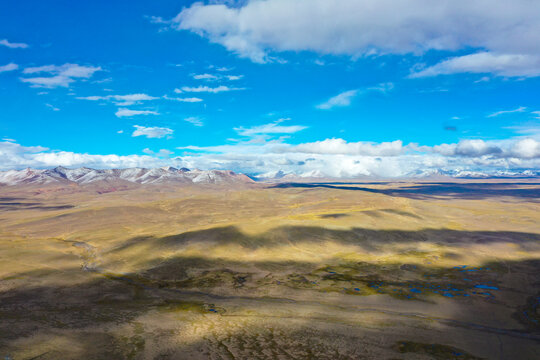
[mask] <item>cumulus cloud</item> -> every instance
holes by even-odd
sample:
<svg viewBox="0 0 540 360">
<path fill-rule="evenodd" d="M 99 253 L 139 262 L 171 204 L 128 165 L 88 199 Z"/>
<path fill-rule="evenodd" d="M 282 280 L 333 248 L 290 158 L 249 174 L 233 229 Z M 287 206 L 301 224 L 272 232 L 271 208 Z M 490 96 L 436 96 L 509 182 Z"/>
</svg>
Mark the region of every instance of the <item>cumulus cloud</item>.
<svg viewBox="0 0 540 360">
<path fill-rule="evenodd" d="M 461 73 L 491 73 L 498 76 L 513 77 L 533 77 L 540 76 L 540 55 L 520 54 L 502 54 L 486 52 L 480 52 L 478 53 L 450 58 L 435 65 L 414 73 L 408 77 L 412 78 L 429 77 L 434 76 Z"/>
<path fill-rule="evenodd" d="M 0 73 L 3 72 L 13 71 L 18 69 L 20 67 L 16 64 L 14 63 L 10 63 L 2 66 L 0 66 Z"/>
<path fill-rule="evenodd" d="M 117 95 L 95 96 L 76 97 L 81 100 L 97 101 L 104 100 L 108 101 L 112 101 L 116 104 L 122 106 L 128 106 L 145 101 L 149 101 L 158 99 L 160 98 L 141 93 L 135 93 L 137 94 Z"/>
<path fill-rule="evenodd" d="M 222 145 L 205 147 L 187 146 L 179 149 L 196 151 L 196 154 L 183 157 L 184 163 L 201 168 L 208 166 L 233 169 L 253 174 L 261 174 L 290 173 L 306 177 L 319 176 L 349 178 L 361 176 L 398 177 L 422 176 L 435 173 L 454 175 L 470 175 L 475 173 L 496 174 L 505 174 L 520 173 L 527 169 L 537 170 L 540 165 L 540 154 L 538 150 L 538 142 L 530 139 L 514 140 L 499 145 L 474 142 L 432 147 L 410 144 L 405 146 L 399 141 L 384 143 L 371 143 L 367 142 L 349 143 L 342 139 L 327 139 L 322 141 L 295 145 L 279 143 L 273 141 L 257 144 L 245 142 L 232 145 Z"/>
<path fill-rule="evenodd" d="M 144 136 L 148 138 L 162 138 L 166 136 L 172 135 L 174 131 L 172 129 L 163 127 L 147 127 L 136 125 L 134 125 L 135 129 L 136 129 L 132 134 L 133 137 L 142 136 Z"/>
<path fill-rule="evenodd" d="M 9 48 L 28 48 L 28 44 L 24 43 L 12 43 L 7 40 L 8 39 L 3 39 L 1 40 L 0 41 L 0 45 L 5 46 Z"/>
<path fill-rule="evenodd" d="M 205 4 L 198 2 L 183 10 L 168 24 L 176 29 L 191 31 L 223 46 L 230 51 L 256 62 L 271 62 L 273 52 L 298 51 L 311 51 L 321 54 L 329 54 L 359 56 L 373 54 L 421 54 L 429 50 L 453 51 L 472 48 L 482 49 L 492 54 L 491 63 L 484 65 L 501 74 L 536 74 L 535 59 L 514 56 L 540 55 L 540 23 L 537 15 L 540 11 L 540 2 L 527 0 L 481 0 L 477 1 L 461 0 L 405 0 L 401 1 L 385 0 L 277 0 L 258 1 L 252 0 L 231 6 L 213 3 Z M 517 65 L 509 63 L 503 64 L 506 55 L 521 63 Z M 465 65 L 460 66 L 480 72 L 480 66 Z M 440 66 L 438 71 L 448 71 L 445 67 Z"/>
<path fill-rule="evenodd" d="M 203 120 L 201 118 L 193 116 L 185 118 L 184 117 L 184 121 L 188 122 L 195 126 L 200 127 L 204 126 Z"/>
<path fill-rule="evenodd" d="M 162 160 L 152 156 L 129 155 L 123 156 L 112 154 L 104 155 L 58 151 L 54 151 L 42 146 L 24 146 L 10 142 L 0 142 L 0 156 L 3 160 L 0 164 L 0 169 L 4 170 L 15 169 L 20 169 L 28 167 L 39 168 L 47 168 L 59 166 L 74 167 L 86 166 L 96 168 L 116 168 L 139 167 L 149 167 L 164 166 L 168 164 Z"/>
<path fill-rule="evenodd" d="M 134 110 L 125 108 L 121 108 L 114 114 L 118 117 L 129 117 L 139 115 L 159 115 L 159 113 L 155 111 L 147 110 Z"/>
<path fill-rule="evenodd" d="M 540 167 L 540 141 L 528 138 L 493 141 L 464 140 L 456 144 L 443 144 L 431 147 L 411 144 L 403 145 L 400 140 L 386 143 L 348 142 L 342 139 L 328 139 L 316 142 L 293 145 L 272 141 L 258 143 L 242 142 L 233 144 L 205 147 L 187 146 L 179 148 L 185 151 L 182 156 L 172 157 L 168 150 L 155 152 L 147 148 L 143 152 L 149 155 L 95 155 L 51 150 L 41 146 L 25 147 L 13 142 L 0 142 L 1 169 L 18 169 L 26 167 L 83 166 L 102 168 L 148 167 L 167 166 L 208 169 L 227 169 L 251 174 L 278 173 L 291 173 L 306 177 L 318 176 L 348 178 L 363 176 L 388 177 L 404 177 L 429 175 L 434 173 L 456 175 L 469 175 L 475 172 L 490 174 L 503 174 L 522 173 L 526 170 L 538 171 Z M 171 135 L 173 130 L 166 128 L 151 128 L 136 126 L 136 130 L 141 132 L 140 136 L 159 137 Z"/>
<path fill-rule="evenodd" d="M 540 142 L 530 138 L 526 138 L 519 141 L 514 144 L 513 145 L 510 151 L 513 156 L 519 158 L 523 158 L 527 159 L 534 158 L 540 158 Z"/>
<path fill-rule="evenodd" d="M 245 88 L 238 88 L 221 85 L 222 86 L 213 87 L 203 86 L 193 87 L 189 87 L 185 86 L 180 89 L 177 89 L 173 90 L 177 93 L 188 92 L 203 92 L 214 93 L 225 92 L 234 91 L 245 90 Z"/>
<path fill-rule="evenodd" d="M 32 87 L 42 87 L 46 88 L 67 87 L 78 79 L 88 79 L 96 72 L 102 70 L 101 67 L 83 66 L 76 64 L 71 64 L 67 63 L 60 66 L 52 65 L 48 65 L 37 67 L 31 67 L 23 69 L 23 74 L 29 75 L 30 74 L 46 73 L 50 76 L 45 76 L 25 78 L 19 79 L 23 82 L 31 84 Z"/>
<path fill-rule="evenodd" d="M 525 159 L 540 158 L 540 142 L 532 138 L 524 138 L 513 141 L 486 141 L 478 139 L 468 139 L 462 140 L 455 144 L 442 144 L 431 147 L 418 147 L 419 150 L 438 153 L 445 156 L 457 156 L 474 158 L 483 157 L 488 157 L 493 159 L 498 158 L 510 158 Z"/>
<path fill-rule="evenodd" d="M 433 146 L 431 149 L 431 151 L 447 156 L 461 156 L 476 157 L 486 155 L 490 155 L 501 154 L 502 150 L 497 146 L 478 139 L 472 140 L 463 140 L 456 144 L 444 144 Z M 428 149 L 427 147 L 424 149 Z"/>
</svg>

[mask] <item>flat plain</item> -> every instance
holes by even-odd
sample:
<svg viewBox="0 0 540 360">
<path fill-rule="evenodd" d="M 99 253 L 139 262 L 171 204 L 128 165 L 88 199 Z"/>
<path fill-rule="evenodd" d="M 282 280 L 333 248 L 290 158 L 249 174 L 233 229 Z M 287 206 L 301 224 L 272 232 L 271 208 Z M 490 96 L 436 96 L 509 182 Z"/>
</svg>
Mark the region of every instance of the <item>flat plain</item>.
<svg viewBox="0 0 540 360">
<path fill-rule="evenodd" d="M 98 186 L 0 186 L 0 357 L 15 359 L 540 359 L 540 182 L 530 179 L 436 182 L 262 183 L 222 186 L 217 185 L 135 186 L 117 191 L 104 191 Z"/>
</svg>

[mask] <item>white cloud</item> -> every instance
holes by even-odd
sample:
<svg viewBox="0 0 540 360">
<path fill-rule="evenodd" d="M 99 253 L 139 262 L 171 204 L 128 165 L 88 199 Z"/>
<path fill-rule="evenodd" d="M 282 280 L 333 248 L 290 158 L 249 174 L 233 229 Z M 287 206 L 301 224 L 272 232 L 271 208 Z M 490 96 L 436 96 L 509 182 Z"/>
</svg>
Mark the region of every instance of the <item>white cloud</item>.
<svg viewBox="0 0 540 360">
<path fill-rule="evenodd" d="M 396 156 L 405 152 L 405 148 L 404 148 L 401 140 L 397 140 L 392 142 L 375 143 L 369 142 L 346 142 L 345 140 L 338 138 L 334 138 L 292 146 L 276 146 L 274 151 L 285 152 L 290 152 L 312 154 L 330 154 L 357 155 L 380 156 Z"/>
<path fill-rule="evenodd" d="M 491 80 L 490 77 L 486 76 L 484 76 L 479 79 L 473 82 L 476 83 L 489 82 Z"/>
<path fill-rule="evenodd" d="M 59 66 L 53 65 L 42 65 L 44 66 L 34 67 L 29 67 L 24 69 L 23 72 L 25 74 L 31 74 L 43 72 L 50 72 L 50 73 L 54 72 L 58 72 L 59 68 Z M 67 65 L 71 65 L 69 64 L 64 64 Z"/>
<path fill-rule="evenodd" d="M 73 78 L 58 76 L 54 76 L 52 77 L 45 77 L 25 78 L 21 78 L 21 81 L 32 84 L 32 87 L 43 87 L 48 88 L 65 87 L 69 87 L 70 83 L 74 82 Z"/>
<path fill-rule="evenodd" d="M 157 152 L 155 152 L 148 148 L 146 148 L 141 151 L 144 153 L 150 155 L 154 155 L 158 157 L 168 157 L 173 154 L 175 153 L 171 151 L 166 149 L 161 149 Z"/>
<path fill-rule="evenodd" d="M 49 103 L 45 104 L 45 106 L 49 108 L 53 111 L 60 111 L 60 109 L 56 107 L 51 104 L 47 104 Z"/>
<path fill-rule="evenodd" d="M 323 176 L 347 178 L 361 176 L 398 177 L 407 177 L 433 173 L 464 174 L 472 172 L 482 172 L 490 174 L 519 172 L 528 169 L 536 170 L 540 168 L 540 159 L 539 142 L 531 139 L 509 140 L 498 143 L 465 140 L 457 144 L 444 144 L 432 147 L 411 144 L 404 146 L 400 140 L 384 143 L 371 143 L 367 142 L 349 143 L 342 139 L 328 139 L 317 142 L 294 145 L 272 141 L 259 143 L 242 142 L 231 145 L 222 145 L 205 147 L 187 146 L 179 149 L 195 151 L 197 153 L 182 158 L 187 165 L 201 168 L 212 167 L 226 168 L 256 174 L 279 171 L 305 176 L 319 175 Z"/>
<path fill-rule="evenodd" d="M 204 124 L 202 120 L 198 117 L 193 116 L 191 117 L 184 118 L 184 121 L 188 122 L 195 126 L 200 127 L 202 127 Z"/>
<path fill-rule="evenodd" d="M 158 24 L 167 24 L 170 22 L 166 20 L 159 16 L 146 16 L 149 20 L 151 23 Z"/>
<path fill-rule="evenodd" d="M 134 137 L 140 136 L 144 136 L 148 138 L 162 138 L 169 135 L 172 135 L 174 131 L 172 129 L 163 127 L 147 127 L 136 125 L 133 126 L 137 129 L 132 133 L 133 138 Z"/>
<path fill-rule="evenodd" d="M 528 108 L 522 106 L 512 110 L 508 110 L 498 111 L 487 115 L 487 117 L 496 117 L 502 115 L 514 113 L 519 113 L 526 112 L 524 111 Z"/>
<path fill-rule="evenodd" d="M 7 40 L 8 39 L 3 39 L 1 40 L 0 41 L 0 45 L 5 46 L 9 48 L 28 48 L 28 44 L 22 43 L 12 43 Z"/>
<path fill-rule="evenodd" d="M 159 115 L 159 113 L 155 111 L 145 110 L 133 110 L 125 108 L 121 108 L 114 114 L 118 117 L 129 117 L 139 115 Z"/>
<path fill-rule="evenodd" d="M 164 98 L 164 99 L 173 101 L 184 102 L 192 103 L 201 102 L 203 101 L 203 99 L 195 97 L 180 98 L 178 97 L 169 97 L 165 95 Z"/>
<path fill-rule="evenodd" d="M 540 158 L 540 142 L 530 138 L 526 138 L 519 141 L 514 144 L 511 149 L 511 154 L 518 158 Z"/>
<path fill-rule="evenodd" d="M 95 96 L 76 97 L 81 100 L 97 101 L 104 100 L 111 101 L 120 106 L 128 106 L 145 101 L 149 101 L 158 99 L 160 98 L 141 93 L 135 93 L 137 94 L 117 95 Z"/>
<path fill-rule="evenodd" d="M 204 74 L 196 74 L 192 75 L 193 78 L 197 80 L 216 81 L 226 79 L 224 80 L 235 81 L 242 79 L 245 75 L 215 75 L 206 73 Z"/>
<path fill-rule="evenodd" d="M 185 86 L 180 89 L 177 89 L 173 90 L 177 93 L 188 92 L 203 92 L 214 93 L 225 92 L 234 91 L 245 90 L 245 88 L 238 88 L 225 86 L 221 85 L 222 86 L 213 87 L 203 86 L 193 87 L 189 87 Z"/>
<path fill-rule="evenodd" d="M 76 64 L 71 64 L 67 63 L 60 66 L 52 65 L 48 65 L 37 67 L 33 67 L 25 68 L 22 73 L 26 74 L 47 73 L 51 76 L 46 77 L 42 76 L 41 77 L 21 78 L 21 82 L 29 83 L 33 87 L 43 87 L 48 88 L 65 87 L 69 87 L 70 84 L 78 79 L 88 79 L 96 72 L 102 70 L 101 67 L 83 66 Z"/>
<path fill-rule="evenodd" d="M 2 66 L 0 66 L 0 73 L 3 72 L 13 71 L 18 69 L 20 67 L 16 64 L 14 63 L 10 63 Z"/>
<path fill-rule="evenodd" d="M 168 150 L 153 151 L 147 148 L 143 151 L 150 155 L 99 155 L 57 151 L 53 151 L 41 146 L 25 147 L 13 142 L 0 142 L 0 169 L 20 169 L 25 167 L 84 166 L 99 168 L 150 167 L 167 166 L 208 169 L 226 169 L 253 174 L 272 172 L 294 173 L 305 177 L 316 175 L 346 178 L 362 176 L 393 177 L 403 177 L 434 173 L 465 174 L 477 171 L 492 174 L 521 173 L 528 169 L 537 172 L 540 167 L 540 141 L 528 138 L 517 138 L 498 141 L 464 140 L 456 144 L 443 144 L 431 147 L 411 144 L 403 145 L 400 140 L 386 143 L 354 142 L 349 143 L 342 139 L 328 139 L 316 142 L 295 145 L 272 141 L 258 143 L 238 142 L 234 144 L 205 147 L 187 146 L 181 148 L 184 152 L 183 156 L 171 158 Z M 141 132 L 140 136 L 160 137 L 171 135 L 173 130 L 166 128 L 151 128 L 136 126 L 136 130 Z"/>
<path fill-rule="evenodd" d="M 29 154 L 41 152 L 49 150 L 48 148 L 40 146 L 32 146 L 28 147 L 22 146 L 16 143 L 15 143 L 13 139 L 3 139 L 8 141 L 6 142 L 0 143 L 0 154 Z"/>
<path fill-rule="evenodd" d="M 318 109 L 327 110 L 331 109 L 335 107 L 342 107 L 349 106 L 354 98 L 359 95 L 366 94 L 372 92 L 377 92 L 385 94 L 389 92 L 395 88 L 394 84 L 390 82 L 385 83 L 381 83 L 375 86 L 369 87 L 362 89 L 356 89 L 343 92 L 327 100 L 327 101 L 316 106 Z"/>
<path fill-rule="evenodd" d="M 166 149 L 160 149 L 156 154 L 157 156 L 162 157 L 167 157 L 175 153 L 171 151 Z"/>
<path fill-rule="evenodd" d="M 424 0 L 333 0 L 275 0 L 259 1 L 249 0 L 233 6 L 213 3 L 205 4 L 198 2 L 182 10 L 172 21 L 170 26 L 179 30 L 187 30 L 207 38 L 212 42 L 220 44 L 230 51 L 256 62 L 270 62 L 272 52 L 299 51 L 311 51 L 321 54 L 331 54 L 357 56 L 373 54 L 420 54 L 430 50 L 452 51 L 470 48 L 483 49 L 495 54 L 540 55 L 540 22 L 537 17 L 540 12 L 540 2 L 527 0 L 508 1 L 504 0 L 444 0 L 440 1 Z"/>
<path fill-rule="evenodd" d="M 215 80 L 219 79 L 219 77 L 215 75 L 204 73 L 206 74 L 194 74 L 193 77 L 194 79 L 199 80 Z"/>
<path fill-rule="evenodd" d="M 289 119 L 281 119 L 275 122 L 248 128 L 242 127 L 237 127 L 233 129 L 240 135 L 249 137 L 258 135 L 275 134 L 290 134 L 298 132 L 307 128 L 306 126 L 296 125 L 291 125 L 287 126 L 283 125 L 278 125 L 282 122 Z"/>
<path fill-rule="evenodd" d="M 514 77 L 533 77 L 540 76 L 540 55 L 520 54 L 502 54 L 486 52 L 480 52 L 478 53 L 450 58 L 435 65 L 414 73 L 408 77 L 412 78 L 429 77 L 434 76 L 461 73 L 491 73 L 497 76 Z"/>
<path fill-rule="evenodd" d="M 385 93 L 389 92 L 394 89 L 395 86 L 394 83 L 390 82 L 385 82 L 387 83 L 381 83 L 375 86 L 367 88 L 367 91 L 373 91 L 378 92 Z"/>
<path fill-rule="evenodd" d="M 510 158 L 525 159 L 540 158 L 540 141 L 529 137 L 524 138 L 518 138 L 514 140 L 498 141 L 486 141 L 479 139 L 467 139 L 459 141 L 457 144 L 442 144 L 431 147 L 418 147 L 418 150 L 438 153 L 444 156 L 456 156 L 474 158 L 485 157 L 483 158 L 500 159 Z"/>
<path fill-rule="evenodd" d="M 8 142 L 0 142 L 0 156 L 3 160 L 0 164 L 0 169 L 6 170 L 11 169 L 21 169 L 26 167 L 43 168 L 59 166 L 74 167 L 85 166 L 97 168 L 115 168 L 138 167 L 155 167 L 168 165 L 168 163 L 155 157 L 147 156 L 132 155 L 122 156 L 113 154 L 101 155 L 60 151 L 54 151 L 42 146 L 23 146 L 16 143 Z"/>
<path fill-rule="evenodd" d="M 319 109 L 327 110 L 336 107 L 343 107 L 351 105 L 351 100 L 358 94 L 358 90 L 350 90 L 341 93 L 327 100 L 327 101 L 316 106 Z"/>
<path fill-rule="evenodd" d="M 509 129 L 522 136 L 532 138 L 538 140 L 540 140 L 540 123 L 536 122 L 530 122 L 515 126 L 509 126 L 504 128 Z M 540 116 L 536 119 L 540 120 Z"/>
<path fill-rule="evenodd" d="M 502 153 L 502 149 L 498 146 L 478 139 L 471 140 L 462 140 L 456 144 L 444 144 L 433 146 L 432 151 L 439 153 L 446 156 L 461 156 L 476 157 L 486 155 L 497 155 Z"/>
</svg>

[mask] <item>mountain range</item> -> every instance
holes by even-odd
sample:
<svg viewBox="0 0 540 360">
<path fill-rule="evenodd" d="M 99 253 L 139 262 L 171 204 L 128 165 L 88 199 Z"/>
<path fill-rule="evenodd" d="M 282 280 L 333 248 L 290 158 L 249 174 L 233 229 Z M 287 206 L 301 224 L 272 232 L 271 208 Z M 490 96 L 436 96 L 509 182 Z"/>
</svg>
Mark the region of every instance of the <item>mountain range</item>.
<svg viewBox="0 0 540 360">
<path fill-rule="evenodd" d="M 62 183 L 68 184 L 75 183 L 80 185 L 105 182 L 109 183 L 128 182 L 126 183 L 149 184 L 179 183 L 188 184 L 221 184 L 252 183 L 253 181 L 250 177 L 227 170 L 192 170 L 185 168 L 178 169 L 171 167 L 155 168 L 151 169 L 143 168 L 109 169 L 94 169 L 85 167 L 73 169 L 69 169 L 61 166 L 51 169 L 43 169 L 45 170 L 27 168 L 23 170 L 12 170 L 0 172 L 0 184 L 9 185 L 43 184 Z"/>
<path fill-rule="evenodd" d="M 56 183 L 85 185 L 97 183 L 154 184 L 245 184 L 260 181 L 280 182 L 289 181 L 293 182 L 318 181 L 332 178 L 324 175 L 321 171 L 317 170 L 298 175 L 281 171 L 275 171 L 251 177 L 246 175 L 228 170 L 204 170 L 168 167 L 154 168 L 94 169 L 86 167 L 71 169 L 60 166 L 52 169 L 31 169 L 0 171 L 0 185 L 52 184 Z M 462 171 L 447 171 L 434 170 L 411 174 L 407 177 L 412 179 L 459 178 L 469 179 L 492 178 L 539 178 L 540 173 L 531 170 L 519 171 L 500 171 L 490 174 L 480 172 Z"/>
</svg>

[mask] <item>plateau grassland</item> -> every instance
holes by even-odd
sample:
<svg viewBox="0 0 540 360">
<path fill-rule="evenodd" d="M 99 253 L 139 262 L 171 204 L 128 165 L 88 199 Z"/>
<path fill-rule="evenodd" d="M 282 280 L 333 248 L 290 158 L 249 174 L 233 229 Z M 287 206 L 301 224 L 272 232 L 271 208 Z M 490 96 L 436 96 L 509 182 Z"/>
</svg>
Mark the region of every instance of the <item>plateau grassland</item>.
<svg viewBox="0 0 540 360">
<path fill-rule="evenodd" d="M 100 186 L 4 186 L 0 190 L 0 357 L 15 359 L 485 359 L 540 359 L 540 183 L 532 180 L 473 180 L 448 182 L 303 183 L 177 186 L 135 186 L 117 191 L 101 191 Z"/>
</svg>

